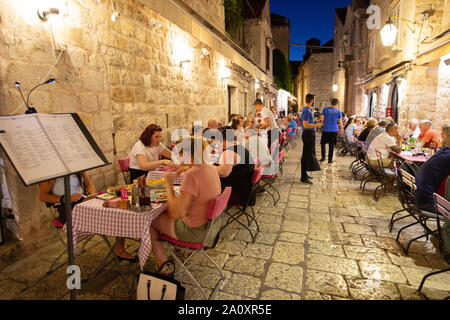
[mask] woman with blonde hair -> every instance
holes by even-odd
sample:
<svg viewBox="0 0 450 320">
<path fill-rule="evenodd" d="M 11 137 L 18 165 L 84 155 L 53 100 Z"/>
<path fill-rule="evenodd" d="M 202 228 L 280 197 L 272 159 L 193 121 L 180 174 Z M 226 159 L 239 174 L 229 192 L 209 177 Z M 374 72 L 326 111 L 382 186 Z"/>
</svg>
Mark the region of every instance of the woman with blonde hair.
<svg viewBox="0 0 450 320">
<path fill-rule="evenodd" d="M 165 176 L 167 195 L 168 212 L 162 214 L 152 222 L 150 229 L 151 233 L 152 252 L 154 253 L 160 273 L 167 276 L 173 273 L 169 268 L 168 260 L 160 240 L 160 234 L 164 234 L 174 239 L 192 243 L 201 243 L 204 239 L 211 223 L 206 218 L 209 202 L 218 197 L 221 193 L 221 183 L 217 172 L 214 166 L 208 164 L 204 156 L 205 150 L 209 143 L 201 137 L 182 137 L 175 147 L 174 152 L 178 152 L 183 165 L 184 169 L 176 172 L 177 175 L 184 171 L 184 176 L 179 193 L 176 197 L 174 190 L 172 181 L 174 173 L 169 171 Z M 221 227 L 219 219 L 211 228 L 210 238 L 205 241 L 212 241 Z"/>
<path fill-rule="evenodd" d="M 362 131 L 358 138 L 359 141 L 366 141 L 368 136 L 373 128 L 374 128 L 378 125 L 378 121 L 374 118 L 371 118 L 367 121 L 365 129 Z"/>
</svg>

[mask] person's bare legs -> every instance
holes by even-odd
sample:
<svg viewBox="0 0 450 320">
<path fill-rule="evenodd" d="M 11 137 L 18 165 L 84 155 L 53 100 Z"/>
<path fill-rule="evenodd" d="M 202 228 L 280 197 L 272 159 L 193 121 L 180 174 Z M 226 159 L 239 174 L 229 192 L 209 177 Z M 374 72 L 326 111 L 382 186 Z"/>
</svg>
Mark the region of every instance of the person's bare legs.
<svg viewBox="0 0 450 320">
<path fill-rule="evenodd" d="M 135 257 L 133 256 L 125 250 L 125 238 L 119 238 L 118 237 L 119 241 L 116 246 L 115 250 L 115 254 L 118 256 L 122 258 L 129 259 L 134 259 Z"/>
<path fill-rule="evenodd" d="M 168 213 L 163 213 L 156 219 L 152 223 L 150 230 L 151 237 L 152 251 L 156 257 L 158 269 L 164 262 L 168 260 L 165 254 L 162 243 L 159 240 L 161 233 L 166 235 L 174 239 L 177 239 L 174 229 L 175 220 L 170 217 Z"/>
</svg>

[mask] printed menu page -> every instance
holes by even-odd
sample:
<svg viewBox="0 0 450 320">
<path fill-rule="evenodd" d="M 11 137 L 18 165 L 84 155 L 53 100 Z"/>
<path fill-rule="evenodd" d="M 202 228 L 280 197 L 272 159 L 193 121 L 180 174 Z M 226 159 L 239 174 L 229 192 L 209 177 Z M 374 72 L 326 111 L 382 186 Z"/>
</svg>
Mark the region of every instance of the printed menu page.
<svg viewBox="0 0 450 320">
<path fill-rule="evenodd" d="M 87 168 L 91 168 L 103 165 L 104 163 L 102 160 L 94 150 L 76 123 L 71 115 L 59 114 L 61 115 L 40 115 L 39 120 L 65 165 L 66 165 L 70 172 L 78 172 Z"/>
<path fill-rule="evenodd" d="M 6 131 L 0 135 L 0 142 L 11 160 L 14 166 L 26 184 L 32 184 L 36 182 L 41 181 L 43 177 L 61 176 L 67 173 L 67 169 L 58 155 L 55 151 L 54 148 L 40 124 L 36 116 L 30 115 L 16 117 L 0 117 L 0 129 Z"/>
<path fill-rule="evenodd" d="M 0 142 L 16 170 L 25 184 L 29 185 L 74 173 L 106 165 L 107 161 L 83 125 L 84 134 L 72 114 L 58 114 L 54 115 L 38 114 L 33 115 L 5 116 L 0 116 L 0 129 L 5 132 L 0 134 Z M 90 142 L 86 135 L 89 135 Z"/>
</svg>

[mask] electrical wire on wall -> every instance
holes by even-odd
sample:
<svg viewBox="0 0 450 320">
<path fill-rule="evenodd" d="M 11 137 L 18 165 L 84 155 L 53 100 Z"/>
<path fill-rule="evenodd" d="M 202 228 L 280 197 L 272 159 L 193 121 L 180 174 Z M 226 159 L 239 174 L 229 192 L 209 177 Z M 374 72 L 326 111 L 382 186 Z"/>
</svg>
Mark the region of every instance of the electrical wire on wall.
<svg viewBox="0 0 450 320">
<path fill-rule="evenodd" d="M 49 76 L 53 70 L 54 70 L 58 63 L 61 57 L 64 52 L 64 50 L 60 49 L 58 49 L 55 41 L 53 29 L 53 26 L 50 20 L 50 30 L 54 47 L 55 51 L 60 51 L 59 55 L 56 60 L 54 64 L 45 76 L 41 78 L 39 82 L 43 82 L 46 78 L 47 80 Z M 23 101 L 21 101 L 19 105 L 16 107 L 15 111 L 10 114 L 11 115 L 13 115 L 21 109 L 25 105 Z"/>
</svg>

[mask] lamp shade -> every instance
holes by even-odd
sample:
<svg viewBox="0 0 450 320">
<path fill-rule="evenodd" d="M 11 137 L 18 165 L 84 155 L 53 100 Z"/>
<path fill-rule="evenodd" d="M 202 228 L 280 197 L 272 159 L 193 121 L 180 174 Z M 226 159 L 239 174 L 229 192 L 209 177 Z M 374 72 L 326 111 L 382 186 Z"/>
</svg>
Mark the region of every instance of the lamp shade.
<svg viewBox="0 0 450 320">
<path fill-rule="evenodd" d="M 398 31 L 397 27 L 393 24 L 391 23 L 387 23 L 381 31 L 381 35 L 382 41 L 384 46 L 392 46 L 395 42 L 397 35 Z"/>
</svg>

